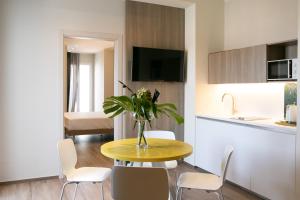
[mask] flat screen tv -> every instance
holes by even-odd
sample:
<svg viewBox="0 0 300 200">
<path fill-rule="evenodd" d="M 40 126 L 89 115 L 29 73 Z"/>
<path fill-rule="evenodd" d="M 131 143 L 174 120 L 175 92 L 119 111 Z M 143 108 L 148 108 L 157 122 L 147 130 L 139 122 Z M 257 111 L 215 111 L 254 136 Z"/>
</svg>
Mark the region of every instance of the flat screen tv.
<svg viewBox="0 0 300 200">
<path fill-rule="evenodd" d="M 184 82 L 184 51 L 180 50 L 175 50 L 159 49 L 139 47 L 133 47 L 133 52 L 132 75 L 132 81 L 154 81 L 177 82 Z"/>
</svg>

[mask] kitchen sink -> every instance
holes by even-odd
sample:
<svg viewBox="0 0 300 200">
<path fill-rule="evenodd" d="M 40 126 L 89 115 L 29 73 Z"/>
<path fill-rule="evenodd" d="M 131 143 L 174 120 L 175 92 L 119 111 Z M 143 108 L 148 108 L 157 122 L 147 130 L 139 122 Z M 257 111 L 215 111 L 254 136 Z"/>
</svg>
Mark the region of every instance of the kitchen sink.
<svg viewBox="0 0 300 200">
<path fill-rule="evenodd" d="M 247 121 L 251 121 L 262 120 L 266 120 L 267 118 L 252 116 L 232 116 L 234 117 L 230 117 L 230 119 L 238 120 Z"/>
</svg>

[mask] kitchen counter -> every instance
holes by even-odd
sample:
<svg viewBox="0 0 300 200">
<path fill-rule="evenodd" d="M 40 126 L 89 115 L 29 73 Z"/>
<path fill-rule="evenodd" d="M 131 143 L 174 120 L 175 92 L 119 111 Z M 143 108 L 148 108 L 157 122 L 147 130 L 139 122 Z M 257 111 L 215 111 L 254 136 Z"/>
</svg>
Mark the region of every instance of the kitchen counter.
<svg viewBox="0 0 300 200">
<path fill-rule="evenodd" d="M 292 127 L 275 124 L 275 120 L 276 121 L 278 120 L 268 119 L 262 119 L 252 120 L 248 120 L 232 119 L 234 118 L 218 115 L 205 115 L 199 114 L 195 117 L 202 118 L 212 120 L 225 122 L 237 124 L 241 124 L 242 125 L 255 127 L 263 129 L 272 131 L 277 132 L 288 134 L 296 135 L 297 129 L 296 127 Z"/>
</svg>

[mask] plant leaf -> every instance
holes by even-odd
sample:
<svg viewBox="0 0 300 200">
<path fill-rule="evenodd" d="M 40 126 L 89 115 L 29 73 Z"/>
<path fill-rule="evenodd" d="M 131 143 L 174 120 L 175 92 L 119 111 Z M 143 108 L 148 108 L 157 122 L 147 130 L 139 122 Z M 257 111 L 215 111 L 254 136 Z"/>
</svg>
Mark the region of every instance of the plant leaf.
<svg viewBox="0 0 300 200">
<path fill-rule="evenodd" d="M 117 110 L 113 115 L 109 116 L 109 118 L 113 118 L 118 115 L 122 113 L 124 110 L 125 109 L 121 108 Z"/>
<path fill-rule="evenodd" d="M 106 114 L 114 112 L 119 109 L 120 109 L 120 106 L 118 105 L 114 105 L 116 106 L 110 107 L 104 110 L 105 115 Z"/>
<path fill-rule="evenodd" d="M 157 104 L 158 107 L 162 108 L 167 107 L 174 110 L 175 112 L 177 110 L 176 106 L 174 104 L 170 103 L 165 103 L 163 104 Z"/>
<path fill-rule="evenodd" d="M 184 123 L 184 118 L 175 112 L 173 108 L 172 110 L 169 106 L 164 106 L 162 107 L 158 107 L 157 110 L 158 112 L 167 116 L 170 117 L 174 118 L 176 120 L 177 124 L 181 124 Z"/>
</svg>

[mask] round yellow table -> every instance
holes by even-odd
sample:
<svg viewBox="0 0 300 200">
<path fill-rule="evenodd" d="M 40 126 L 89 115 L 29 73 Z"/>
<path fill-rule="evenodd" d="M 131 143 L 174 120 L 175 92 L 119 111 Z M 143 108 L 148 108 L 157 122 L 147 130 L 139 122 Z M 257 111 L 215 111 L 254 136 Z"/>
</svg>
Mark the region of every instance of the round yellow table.
<svg viewBox="0 0 300 200">
<path fill-rule="evenodd" d="M 137 138 L 131 138 L 129 139 L 125 139 L 109 142 L 101 146 L 101 153 L 107 157 L 117 160 L 123 161 L 138 162 L 159 162 L 173 160 L 179 160 L 190 155 L 192 152 L 192 146 L 186 143 L 180 141 L 174 140 L 163 139 L 151 138 L 147 138 L 148 148 L 139 148 L 136 146 Z"/>
</svg>

